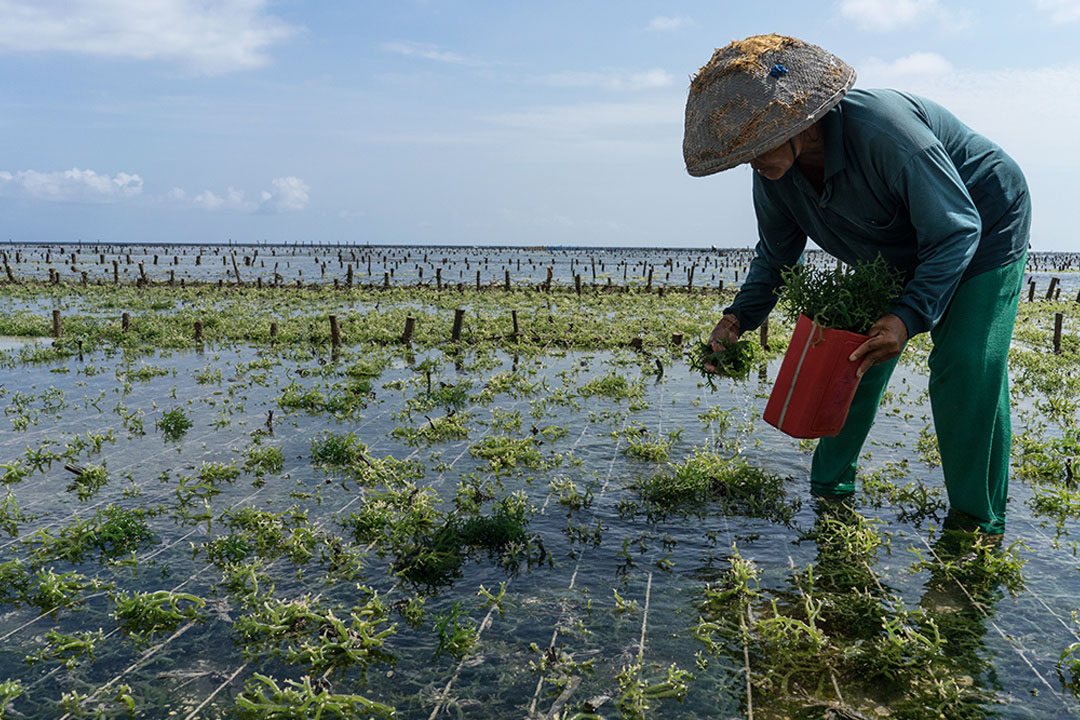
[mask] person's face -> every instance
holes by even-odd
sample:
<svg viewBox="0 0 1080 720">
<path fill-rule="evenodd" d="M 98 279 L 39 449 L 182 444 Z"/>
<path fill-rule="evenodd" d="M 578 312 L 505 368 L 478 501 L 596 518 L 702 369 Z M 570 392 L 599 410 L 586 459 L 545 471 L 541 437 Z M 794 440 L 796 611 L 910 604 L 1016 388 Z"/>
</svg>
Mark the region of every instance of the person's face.
<svg viewBox="0 0 1080 720">
<path fill-rule="evenodd" d="M 795 159 L 791 148 L 787 141 L 779 146 L 753 158 L 749 163 L 752 169 L 760 175 L 770 180 L 777 180 L 784 176 L 794 163 Z"/>
</svg>

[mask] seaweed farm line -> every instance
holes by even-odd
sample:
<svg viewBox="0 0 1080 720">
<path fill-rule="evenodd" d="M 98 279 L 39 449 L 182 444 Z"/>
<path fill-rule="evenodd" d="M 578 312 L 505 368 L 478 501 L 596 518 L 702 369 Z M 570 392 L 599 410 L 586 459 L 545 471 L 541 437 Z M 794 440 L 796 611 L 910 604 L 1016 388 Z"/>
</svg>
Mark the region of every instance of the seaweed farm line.
<svg viewBox="0 0 1080 720">
<path fill-rule="evenodd" d="M 98 283 L 140 283 L 237 282 L 249 284 L 406 285 L 497 287 L 546 283 L 626 286 L 723 288 L 724 284 L 737 287 L 753 257 L 753 249 L 692 250 L 682 249 L 534 248 L 486 248 L 319 245 L 115 245 L 101 244 L 49 245 L 0 243 L 8 281 L 31 280 Z M 1059 277 L 1053 289 L 1074 298 L 1080 290 L 1080 253 L 1030 253 L 1028 279 L 1044 290 L 1053 277 Z M 829 264 L 836 262 L 819 250 L 805 253 L 808 263 Z"/>
<path fill-rule="evenodd" d="M 1029 269 L 1036 286 L 1022 301 L 1011 355 L 1014 443 L 1007 533 L 1000 543 L 943 527 L 947 506 L 927 392 L 928 337 L 913 338 L 886 393 L 859 467 L 859 492 L 847 503 L 813 501 L 808 495 L 811 442 L 790 439 L 760 419 L 793 325 L 774 314 L 766 337 L 755 335 L 746 376 L 706 379 L 691 369 L 686 351 L 710 331 L 745 270 L 746 254 L 669 252 L 601 251 L 340 248 L 345 265 L 357 258 L 351 287 L 330 248 L 205 248 L 199 265 L 181 248 L 6 247 L 13 281 L 0 284 L 0 718 L 46 718 L 593 718 L 1080 718 L 1080 465 L 1080 325 L 1070 259 L 1040 255 Z M 447 274 L 489 262 L 492 281 L 434 284 L 429 271 L 436 256 Z M 262 264 L 305 272 L 275 286 Z M 380 256 L 399 263 L 390 287 L 382 287 Z M 508 291 L 498 275 L 521 259 Z M 696 266 L 692 293 L 677 273 Z"/>
</svg>

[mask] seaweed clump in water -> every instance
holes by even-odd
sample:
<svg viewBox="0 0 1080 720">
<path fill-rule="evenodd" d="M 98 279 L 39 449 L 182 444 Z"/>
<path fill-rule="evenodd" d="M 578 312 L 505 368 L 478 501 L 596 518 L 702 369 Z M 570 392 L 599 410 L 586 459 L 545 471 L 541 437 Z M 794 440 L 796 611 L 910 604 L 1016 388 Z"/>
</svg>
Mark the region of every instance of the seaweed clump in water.
<svg viewBox="0 0 1080 720">
<path fill-rule="evenodd" d="M 754 345 L 750 341 L 741 340 L 723 346 L 723 350 L 715 351 L 708 342 L 698 342 L 689 350 L 689 361 L 691 370 L 700 373 L 712 390 L 716 388 L 715 381 L 717 376 L 743 379 L 747 377 L 757 357 Z M 706 365 L 715 368 L 713 371 L 707 370 Z"/>
<path fill-rule="evenodd" d="M 632 510 L 641 510 L 651 516 L 692 508 L 700 508 L 702 502 L 718 502 L 723 513 L 768 519 L 786 524 L 791 522 L 800 506 L 799 498 L 788 498 L 783 486 L 783 477 L 767 473 L 738 459 L 727 458 L 713 452 L 696 449 L 693 455 L 680 464 L 670 466 L 670 471 L 637 481 L 633 488 L 638 493 L 638 501 L 632 504 Z"/>
</svg>

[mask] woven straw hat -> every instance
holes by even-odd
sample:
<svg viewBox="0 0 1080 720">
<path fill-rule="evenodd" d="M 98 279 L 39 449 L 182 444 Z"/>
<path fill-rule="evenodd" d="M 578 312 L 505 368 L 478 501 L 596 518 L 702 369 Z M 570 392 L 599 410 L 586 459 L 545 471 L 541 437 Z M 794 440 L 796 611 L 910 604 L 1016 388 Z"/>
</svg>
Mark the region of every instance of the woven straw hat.
<svg viewBox="0 0 1080 720">
<path fill-rule="evenodd" d="M 692 176 L 704 176 L 734 167 L 780 145 L 817 121 L 839 102 L 854 83 L 855 73 L 851 66 L 817 46 L 791 37 L 772 34 L 749 37 L 716 50 L 709 62 L 692 78 L 686 109 L 683 149 L 687 170 Z"/>
</svg>

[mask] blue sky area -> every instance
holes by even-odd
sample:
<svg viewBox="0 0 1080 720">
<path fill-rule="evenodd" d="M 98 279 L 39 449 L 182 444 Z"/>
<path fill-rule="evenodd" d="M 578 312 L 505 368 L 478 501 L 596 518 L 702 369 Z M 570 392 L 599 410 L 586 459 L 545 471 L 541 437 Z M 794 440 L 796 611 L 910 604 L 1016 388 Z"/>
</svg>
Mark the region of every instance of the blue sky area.
<svg viewBox="0 0 1080 720">
<path fill-rule="evenodd" d="M 0 0 L 0 216 L 4 237 L 19 241 L 276 242 L 743 247 L 756 242 L 747 167 L 696 180 L 685 173 L 681 151 L 683 115 L 689 78 L 717 47 L 748 35 L 771 32 L 793 35 L 828 49 L 857 68 L 857 87 L 893 87 L 918 92 L 939 101 L 1015 156 L 1028 177 L 1034 202 L 1033 243 L 1035 250 L 1073 250 L 1080 182 L 1080 108 L 1078 42 L 1080 0 L 871 0 L 739 2 L 459 2 L 436 0 L 325 2 L 238 0 Z"/>
</svg>

